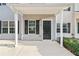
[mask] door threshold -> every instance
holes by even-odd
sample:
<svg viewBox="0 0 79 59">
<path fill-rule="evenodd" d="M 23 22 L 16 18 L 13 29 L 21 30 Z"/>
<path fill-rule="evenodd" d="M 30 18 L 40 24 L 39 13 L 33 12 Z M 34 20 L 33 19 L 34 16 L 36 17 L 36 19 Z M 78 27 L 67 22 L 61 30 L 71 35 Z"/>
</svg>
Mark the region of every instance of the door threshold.
<svg viewBox="0 0 79 59">
<path fill-rule="evenodd" d="M 52 40 L 50 39 L 42 39 L 45 40 Z"/>
</svg>

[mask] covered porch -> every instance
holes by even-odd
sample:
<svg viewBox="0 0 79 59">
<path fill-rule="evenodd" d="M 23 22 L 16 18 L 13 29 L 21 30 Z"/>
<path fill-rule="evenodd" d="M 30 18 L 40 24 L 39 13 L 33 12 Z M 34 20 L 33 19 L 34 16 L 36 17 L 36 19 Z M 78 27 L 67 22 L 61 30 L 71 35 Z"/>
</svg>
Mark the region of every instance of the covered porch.
<svg viewBox="0 0 79 59">
<path fill-rule="evenodd" d="M 51 39 L 53 40 L 53 39 L 56 40 L 57 39 L 57 31 L 56 30 L 57 29 L 56 26 L 57 26 L 57 19 L 58 19 L 57 14 L 59 14 L 60 13 L 60 16 L 59 17 L 60 17 L 60 45 L 62 47 L 63 46 L 63 9 L 71 5 L 70 4 L 41 4 L 41 5 L 40 4 L 35 4 L 34 6 L 33 4 L 10 4 L 9 6 L 10 6 L 11 9 L 12 9 L 13 12 L 14 12 L 14 19 L 15 19 L 15 46 L 17 46 L 19 41 L 18 40 L 19 39 L 19 36 L 22 41 L 24 36 L 24 28 L 23 27 L 24 25 L 23 24 L 24 24 L 24 15 L 27 15 L 25 16 L 27 20 L 27 17 L 28 15 L 35 15 L 36 14 L 36 15 L 53 15 L 55 17 L 54 20 L 56 21 L 54 22 L 54 28 L 52 28 L 52 23 L 51 23 L 51 28 L 53 29 L 51 30 Z M 20 25 L 22 27 L 20 29 L 21 31 L 20 31 L 20 36 L 18 35 L 18 29 L 19 29 L 18 27 L 18 20 L 20 20 L 21 23 Z M 41 27 L 41 29 L 40 30 L 42 30 L 40 33 L 41 33 L 41 38 L 43 40 L 43 28 Z M 43 20 L 47 20 L 47 18 L 46 17 L 41 19 L 41 22 L 40 23 L 43 23 Z M 48 20 L 51 19 L 51 21 L 53 21 L 53 18 L 48 18 Z M 35 37 L 33 35 L 31 35 L 32 37 Z M 26 39 L 28 36 L 25 36 Z M 33 19 L 28 17 L 29 19 Z M 52 31 L 54 29 L 55 31 Z M 52 35 L 53 33 L 54 35 Z M 53 36 L 55 37 L 53 38 Z M 19 15 L 21 15 L 19 16 Z M 20 19 L 19 19 L 20 18 Z M 45 18 L 46 18 L 46 19 Z M 30 36 L 29 36 L 30 37 Z M 38 37 L 37 38 L 38 38 Z"/>
</svg>

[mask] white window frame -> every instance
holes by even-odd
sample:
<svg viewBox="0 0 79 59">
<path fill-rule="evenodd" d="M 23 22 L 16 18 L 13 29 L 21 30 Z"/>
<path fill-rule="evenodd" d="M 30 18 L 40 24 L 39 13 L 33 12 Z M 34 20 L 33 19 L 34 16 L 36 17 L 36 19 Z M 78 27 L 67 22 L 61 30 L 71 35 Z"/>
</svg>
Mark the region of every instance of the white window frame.
<svg viewBox="0 0 79 59">
<path fill-rule="evenodd" d="M 65 23 L 66 25 L 67 32 L 65 33 L 68 33 L 69 27 L 68 28 L 68 23 Z M 71 27 L 70 26 L 70 28 L 71 28 Z M 70 29 L 70 31 L 71 31 L 71 30 Z"/>
<path fill-rule="evenodd" d="M 36 20 L 31 20 L 33 19 L 29 20 L 28 21 L 28 34 L 36 34 Z M 29 21 L 35 21 L 35 33 L 29 33 Z"/>
<path fill-rule="evenodd" d="M 8 24 L 9 31 L 8 29 L 9 34 L 14 34 L 15 32 L 14 33 L 10 33 L 10 28 L 13 28 L 11 27 L 10 26 L 10 20 L 9 22 L 9 26 Z M 14 23 L 14 27 L 13 27 L 15 30 L 15 21 L 13 21 Z"/>
<path fill-rule="evenodd" d="M 63 25 L 66 24 L 67 33 L 66 31 L 67 34 L 68 32 L 68 28 L 69 30 L 68 25 L 67 23 L 63 23 Z M 60 27 L 60 23 L 56 23 L 59 24 Z M 61 28 L 59 27 L 57 26 L 57 28 Z M 59 33 L 61 32 L 56 32 Z M 63 28 L 64 28 L 64 27 L 63 26 Z M 70 31 L 71 31 L 71 30 L 70 29 Z M 63 31 L 63 33 L 64 33 L 64 32 Z"/>
<path fill-rule="evenodd" d="M 63 26 L 65 24 L 67 26 L 62 28 L 64 29 L 65 27 L 67 29 L 66 33 L 68 33 L 68 24 L 66 23 L 63 23 Z M 64 31 L 63 33 L 65 33 Z"/>
<path fill-rule="evenodd" d="M 7 20 L 9 21 L 5 20 L 4 20 L 2 21 L 1 22 L 1 34 L 13 34 L 15 33 L 10 33 L 10 27 L 9 22 L 12 21 L 14 20 Z M 7 22 L 8 22 L 8 33 L 3 33 L 3 28 L 2 30 L 3 26 L 2 24 L 4 21 L 7 21 Z M 15 27 L 15 20 L 14 22 L 14 29 Z"/>
<path fill-rule="evenodd" d="M 60 30 L 58 33 L 58 29 L 60 29 L 60 23 L 57 23 L 57 29 L 56 29 L 58 34 L 59 32 L 60 34 Z M 59 24 L 59 25 L 58 26 L 58 24 Z"/>
<path fill-rule="evenodd" d="M 1 21 L 1 34 L 9 34 L 9 32 L 8 33 L 3 33 L 3 23 L 4 21 Z M 9 23 L 8 21 L 7 22 Z M 6 20 L 5 20 L 6 21 Z M 9 25 L 8 26 L 9 26 Z"/>
</svg>

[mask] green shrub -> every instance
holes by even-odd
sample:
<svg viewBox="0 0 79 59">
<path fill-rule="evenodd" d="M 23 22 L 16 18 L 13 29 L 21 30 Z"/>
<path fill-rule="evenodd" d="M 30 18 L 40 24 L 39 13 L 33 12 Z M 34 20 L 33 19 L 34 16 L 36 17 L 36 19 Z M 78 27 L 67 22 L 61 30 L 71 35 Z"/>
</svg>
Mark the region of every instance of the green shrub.
<svg viewBox="0 0 79 59">
<path fill-rule="evenodd" d="M 64 46 L 74 54 L 79 56 L 79 40 L 72 38 L 64 38 Z"/>
</svg>

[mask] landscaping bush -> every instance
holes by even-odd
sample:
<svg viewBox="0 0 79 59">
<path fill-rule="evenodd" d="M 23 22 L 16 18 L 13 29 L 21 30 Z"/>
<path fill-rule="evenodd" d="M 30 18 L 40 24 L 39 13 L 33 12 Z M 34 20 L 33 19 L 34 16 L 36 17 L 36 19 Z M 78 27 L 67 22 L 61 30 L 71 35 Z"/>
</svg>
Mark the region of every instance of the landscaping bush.
<svg viewBox="0 0 79 59">
<path fill-rule="evenodd" d="M 64 38 L 64 47 L 66 48 L 74 54 L 78 56 L 79 56 L 79 40 L 72 38 Z"/>
</svg>

